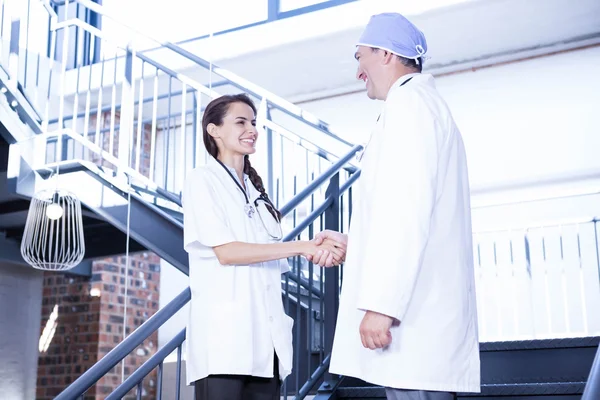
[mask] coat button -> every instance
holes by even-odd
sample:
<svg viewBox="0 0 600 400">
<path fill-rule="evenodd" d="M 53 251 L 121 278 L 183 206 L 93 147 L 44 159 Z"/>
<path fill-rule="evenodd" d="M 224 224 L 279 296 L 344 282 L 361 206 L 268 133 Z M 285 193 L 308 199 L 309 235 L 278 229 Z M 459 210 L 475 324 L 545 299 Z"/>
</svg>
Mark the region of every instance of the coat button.
<svg viewBox="0 0 600 400">
<path fill-rule="evenodd" d="M 271 315 L 269 318 L 270 323 L 271 322 L 273 322 L 273 318 Z"/>
</svg>

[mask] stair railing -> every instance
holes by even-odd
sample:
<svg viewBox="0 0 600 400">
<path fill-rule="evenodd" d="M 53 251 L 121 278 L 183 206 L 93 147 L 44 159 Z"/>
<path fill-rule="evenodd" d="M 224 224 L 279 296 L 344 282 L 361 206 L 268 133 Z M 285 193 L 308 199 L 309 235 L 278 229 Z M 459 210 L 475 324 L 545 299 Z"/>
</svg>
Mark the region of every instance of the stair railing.
<svg viewBox="0 0 600 400">
<path fill-rule="evenodd" d="M 302 398 L 321 382 L 329 361 L 328 355 L 331 351 L 341 279 L 340 267 L 324 269 L 317 268 L 300 257 L 294 257 L 291 261 L 292 271 L 282 277 L 282 290 L 286 312 L 295 319 L 294 334 L 294 372 L 283 385 L 283 394 L 298 393 L 297 400 Z M 344 184 L 340 185 L 340 171 L 363 147 L 356 146 L 292 199 L 281 211 L 288 216 L 296 214 L 296 207 L 309 199 L 313 204 L 311 213 L 299 223 L 284 237 L 284 241 L 299 239 L 313 239 L 315 231 L 324 229 L 347 230 L 352 209 L 351 204 L 352 186 L 359 176 L 359 172 L 355 173 Z M 187 304 L 192 296 L 188 287 L 145 322 L 62 392 L 56 399 L 60 400 L 81 398 L 103 376 L 116 366 L 146 339 Z M 176 395 L 178 399 L 181 379 L 182 345 L 185 339 L 185 329 L 170 341 L 128 378 L 108 398 L 120 398 L 135 388 L 141 394 L 143 381 L 154 369 L 158 368 L 158 388 L 162 390 L 163 365 L 166 357 L 177 349 Z M 318 206 L 314 207 L 314 192 L 327 181 L 328 183 L 326 200 Z M 160 400 L 162 393 L 159 389 L 157 395 Z"/>
<path fill-rule="evenodd" d="M 37 103 L 40 111 L 42 131 L 48 135 L 49 156 L 46 163 L 77 159 L 116 169 L 137 179 L 137 183 L 151 189 L 158 188 L 179 195 L 187 171 L 205 162 L 207 156 L 202 143 L 201 120 L 205 105 L 212 99 L 233 89 L 250 93 L 259 107 L 257 122 L 262 133 L 257 154 L 253 158 L 253 165 L 265 175 L 267 189 L 278 206 L 286 203 L 298 188 L 306 185 L 351 148 L 350 143 L 332 134 L 327 124 L 296 106 L 226 70 L 214 65 L 176 45 L 148 38 L 131 29 L 126 41 L 113 37 L 78 18 L 82 10 L 75 11 L 71 6 L 82 7 L 104 18 L 111 18 L 100 5 L 88 0 L 65 1 L 61 3 L 61 21 L 48 0 L 35 0 L 30 2 L 28 13 L 36 7 L 45 12 L 49 31 L 47 38 L 50 44 L 47 54 L 42 51 L 36 57 L 38 65 L 44 66 L 31 81 L 40 80 L 38 93 L 45 93 Z M 167 65 L 177 57 L 224 79 L 226 84 L 203 84 Z M 136 51 L 135 45 L 139 38 L 160 43 L 171 56 Z M 86 61 L 94 58 L 100 48 L 100 63 L 86 66 Z M 344 168 L 351 173 L 357 169 L 351 162 Z M 86 50 L 82 42 L 91 43 Z M 90 152 L 93 147 L 102 151 Z M 341 175 L 342 181 L 350 175 Z"/>
</svg>

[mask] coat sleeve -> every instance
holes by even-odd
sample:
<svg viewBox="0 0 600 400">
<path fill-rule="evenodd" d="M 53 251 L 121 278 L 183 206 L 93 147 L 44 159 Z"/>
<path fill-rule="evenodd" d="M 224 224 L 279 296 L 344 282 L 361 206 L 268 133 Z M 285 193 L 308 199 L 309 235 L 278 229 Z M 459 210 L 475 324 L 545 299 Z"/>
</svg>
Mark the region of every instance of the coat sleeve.
<svg viewBox="0 0 600 400">
<path fill-rule="evenodd" d="M 392 94 L 386 102 L 383 115 L 383 137 L 374 164 L 376 171 L 374 182 L 368 182 L 369 192 L 362 196 L 368 196 L 369 217 L 364 223 L 365 232 L 361 236 L 367 238 L 362 244 L 361 274 L 357 299 L 358 309 L 374 311 L 402 320 L 409 304 L 422 263 L 423 255 L 428 239 L 436 193 L 439 154 L 443 135 L 435 116 L 422 98 L 414 91 Z"/>
<path fill-rule="evenodd" d="M 208 178 L 206 171 L 196 170 L 190 173 L 186 179 L 182 196 L 182 201 L 184 217 L 184 248 L 188 253 L 195 249 L 201 257 L 215 257 L 213 247 L 236 241 L 235 236 L 228 224 L 225 210 Z"/>
</svg>

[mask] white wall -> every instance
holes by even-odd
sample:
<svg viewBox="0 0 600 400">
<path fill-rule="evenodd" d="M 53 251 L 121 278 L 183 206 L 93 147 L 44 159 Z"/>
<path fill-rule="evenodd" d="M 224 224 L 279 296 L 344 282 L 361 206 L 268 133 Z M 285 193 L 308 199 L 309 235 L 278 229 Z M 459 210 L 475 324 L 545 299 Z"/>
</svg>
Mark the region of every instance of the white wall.
<svg viewBox="0 0 600 400">
<path fill-rule="evenodd" d="M 596 47 L 477 71 L 436 78 L 438 88 L 447 101 L 462 132 L 467 150 L 473 189 L 526 180 L 600 169 L 600 159 L 595 152 L 600 144 L 600 120 L 598 114 L 600 107 L 600 47 Z M 299 105 L 328 122 L 349 140 L 359 142 L 368 136 L 380 110 L 381 103 L 370 100 L 361 92 L 318 101 L 306 102 Z"/>
<path fill-rule="evenodd" d="M 38 361 L 38 343 L 40 335 L 40 329 L 43 277 L 41 272 L 27 266 L 4 263 L 0 263 L 0 392 L 3 399 L 14 399 L 33 400 L 36 396 L 36 385 Z"/>
</svg>

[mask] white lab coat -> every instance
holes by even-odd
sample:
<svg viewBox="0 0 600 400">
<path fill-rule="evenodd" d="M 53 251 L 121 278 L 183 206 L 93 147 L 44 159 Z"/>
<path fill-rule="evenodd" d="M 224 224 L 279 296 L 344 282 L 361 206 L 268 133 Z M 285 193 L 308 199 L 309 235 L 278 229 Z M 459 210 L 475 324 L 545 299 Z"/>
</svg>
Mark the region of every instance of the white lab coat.
<svg viewBox="0 0 600 400">
<path fill-rule="evenodd" d="M 334 374 L 356 377 L 371 383 L 391 388 L 459 392 L 480 392 L 480 369 L 470 210 L 470 195 L 465 152 L 461 136 L 445 103 L 438 93 L 431 75 L 415 74 L 409 82 L 402 86 L 408 75 L 397 81 L 390 90 L 382 112 L 361 161 L 362 176 L 358 183 L 358 193 L 349 234 L 348 248 L 330 371 Z M 362 347 L 359 329 L 365 310 L 370 310 L 391 316 L 402 322 L 391 328 L 392 342 L 386 349 L 370 350 Z"/>
<path fill-rule="evenodd" d="M 184 246 L 189 255 L 189 281 L 192 294 L 187 327 L 186 376 L 188 385 L 211 374 L 250 375 L 260 377 L 273 377 L 273 355 L 276 351 L 279 361 L 279 375 L 282 380 L 291 372 L 293 355 L 292 338 L 293 320 L 285 314 L 281 296 L 281 274 L 290 270 L 287 260 L 283 260 L 247 265 L 220 265 L 212 247 L 236 241 L 254 243 L 267 243 L 271 240 L 258 217 L 249 218 L 244 211 L 245 197 L 226 170 L 210 156 L 207 165 L 195 169 L 188 174 L 183 192 L 184 224 Z M 252 203 L 260 194 L 245 175 L 245 184 Z"/>
</svg>

